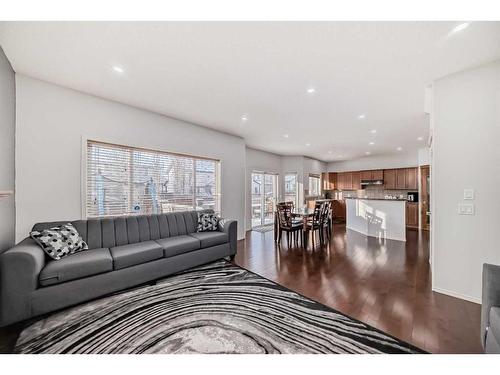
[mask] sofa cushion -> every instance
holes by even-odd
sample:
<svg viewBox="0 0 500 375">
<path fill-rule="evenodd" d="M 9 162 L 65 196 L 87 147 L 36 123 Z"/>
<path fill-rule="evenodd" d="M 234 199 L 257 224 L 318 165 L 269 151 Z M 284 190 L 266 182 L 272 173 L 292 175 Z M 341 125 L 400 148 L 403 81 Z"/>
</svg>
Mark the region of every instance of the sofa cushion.
<svg viewBox="0 0 500 375">
<path fill-rule="evenodd" d="M 219 220 L 220 220 L 218 215 L 214 213 L 209 213 L 201 212 L 199 213 L 198 214 L 198 219 L 197 232 L 217 231 L 218 229 Z"/>
<path fill-rule="evenodd" d="M 229 236 L 225 233 L 216 231 L 214 232 L 203 232 L 193 233 L 189 235 L 199 240 L 202 248 L 214 246 L 222 244 L 229 242 Z"/>
<path fill-rule="evenodd" d="M 200 242 L 199 240 L 188 235 L 181 235 L 179 236 L 172 237 L 156 240 L 156 241 L 164 250 L 164 257 L 168 258 L 174 256 L 196 250 L 200 248 Z"/>
<path fill-rule="evenodd" d="M 62 225 L 53 227 L 39 231 L 34 230 L 30 232 L 30 235 L 45 252 L 54 260 L 59 260 L 67 256 L 75 253 L 79 251 L 88 249 L 88 247 L 74 226 L 70 222 Z"/>
<path fill-rule="evenodd" d="M 146 241 L 133 244 L 124 245 L 110 248 L 111 255 L 113 259 L 114 269 L 116 270 L 121 269 L 155 260 L 163 257 L 163 249 L 159 244 L 154 241 Z"/>
<path fill-rule="evenodd" d="M 498 342 L 500 342 L 500 307 L 491 307 L 489 317 L 489 334 L 493 334 Z"/>
<path fill-rule="evenodd" d="M 39 278 L 40 285 L 45 286 L 53 285 L 72 280 L 86 277 L 102 273 L 108 272 L 113 270 L 113 261 L 109 249 L 105 248 L 88 250 L 70 255 L 56 261 L 49 261 L 40 273 Z"/>
</svg>

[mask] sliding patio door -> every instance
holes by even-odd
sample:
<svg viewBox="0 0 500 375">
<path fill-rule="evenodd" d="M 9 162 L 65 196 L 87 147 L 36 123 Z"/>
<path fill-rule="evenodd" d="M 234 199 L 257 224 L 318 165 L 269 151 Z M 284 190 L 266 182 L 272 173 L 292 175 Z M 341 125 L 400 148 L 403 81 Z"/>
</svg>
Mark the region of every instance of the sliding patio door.
<svg viewBox="0 0 500 375">
<path fill-rule="evenodd" d="M 253 172 L 251 176 L 252 206 L 252 227 L 256 227 L 266 225 L 273 224 L 274 218 L 275 205 L 278 197 L 278 175 L 274 174 L 257 172 Z"/>
</svg>

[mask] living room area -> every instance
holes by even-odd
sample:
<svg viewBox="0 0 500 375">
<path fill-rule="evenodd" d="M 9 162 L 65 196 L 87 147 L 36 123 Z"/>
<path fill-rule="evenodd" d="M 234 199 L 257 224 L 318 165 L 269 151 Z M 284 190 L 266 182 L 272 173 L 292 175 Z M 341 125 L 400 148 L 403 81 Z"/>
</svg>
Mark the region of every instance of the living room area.
<svg viewBox="0 0 500 375">
<path fill-rule="evenodd" d="M 499 175 L 500 22 L 456 19 L 445 21 L 87 21 L 0 21 L 0 352 L 23 358 L 22 354 L 418 354 L 500 354 L 500 259 L 496 234 L 500 224 Z"/>
</svg>

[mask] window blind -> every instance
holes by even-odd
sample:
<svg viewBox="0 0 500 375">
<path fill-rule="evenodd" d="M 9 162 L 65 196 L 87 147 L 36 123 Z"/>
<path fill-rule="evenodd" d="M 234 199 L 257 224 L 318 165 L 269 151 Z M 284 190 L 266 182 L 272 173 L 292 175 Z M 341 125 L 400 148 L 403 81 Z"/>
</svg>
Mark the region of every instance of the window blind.
<svg viewBox="0 0 500 375">
<path fill-rule="evenodd" d="M 220 213 L 220 162 L 216 160 L 125 146 L 109 144 L 90 140 L 87 142 L 86 189 L 86 213 L 88 218 L 140 214 L 151 214 L 198 209 L 211 209 Z"/>
<path fill-rule="evenodd" d="M 294 202 L 294 205 L 297 206 L 297 175 L 295 174 L 285 174 L 284 179 L 284 183 L 285 187 L 284 190 L 284 201 L 290 201 Z"/>
<path fill-rule="evenodd" d="M 310 174 L 309 177 L 309 195 L 312 196 L 319 196 L 321 192 L 321 188 L 320 177 L 319 175 L 314 175 Z"/>
</svg>

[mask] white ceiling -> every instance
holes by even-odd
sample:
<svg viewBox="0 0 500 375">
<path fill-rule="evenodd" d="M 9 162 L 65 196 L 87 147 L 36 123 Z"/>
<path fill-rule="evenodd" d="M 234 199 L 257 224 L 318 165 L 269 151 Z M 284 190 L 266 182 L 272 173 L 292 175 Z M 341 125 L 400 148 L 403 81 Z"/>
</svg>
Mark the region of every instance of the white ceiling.
<svg viewBox="0 0 500 375">
<path fill-rule="evenodd" d="M 396 148 L 402 146 L 404 152 L 412 152 L 424 146 L 428 133 L 428 119 L 424 113 L 424 89 L 435 79 L 500 57 L 500 22 L 472 22 L 466 30 L 449 34 L 461 22 L 155 22 L 5 22 L 0 25 L 0 43 L 16 72 L 240 136 L 252 147 L 285 155 L 304 155 L 327 161 L 362 157 L 368 150 L 372 155 L 397 153 Z M 123 67 L 124 73 L 114 72 L 113 66 Z M 312 95 L 305 92 L 311 86 L 317 91 Z M 242 114 L 249 120 L 241 121 Z"/>
</svg>

